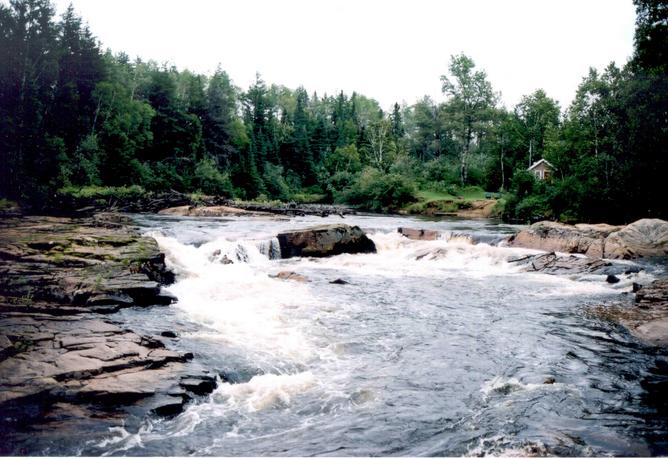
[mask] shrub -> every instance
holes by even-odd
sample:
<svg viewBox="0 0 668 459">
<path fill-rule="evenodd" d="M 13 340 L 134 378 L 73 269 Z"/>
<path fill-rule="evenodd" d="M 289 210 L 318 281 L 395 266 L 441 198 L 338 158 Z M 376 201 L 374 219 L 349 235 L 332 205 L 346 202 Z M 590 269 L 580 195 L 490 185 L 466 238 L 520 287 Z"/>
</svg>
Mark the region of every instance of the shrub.
<svg viewBox="0 0 668 459">
<path fill-rule="evenodd" d="M 440 157 L 424 163 L 422 167 L 422 171 L 423 178 L 426 183 L 433 182 L 442 182 L 446 185 L 459 183 L 460 179 L 459 172 L 459 166 L 454 162 L 443 157 Z"/>
<path fill-rule="evenodd" d="M 361 162 L 359 152 L 354 144 L 350 144 L 342 147 L 337 147 L 334 152 L 328 154 L 325 159 L 324 162 L 325 167 L 330 174 L 335 174 L 341 171 L 347 171 L 353 173 L 360 171 L 361 167 Z"/>
<path fill-rule="evenodd" d="M 186 189 L 184 180 L 177 170 L 175 165 L 162 162 L 156 162 L 151 164 L 147 163 L 143 163 L 141 172 L 142 178 L 142 184 L 148 189 L 154 191 L 164 191 L 172 189 L 178 191 L 183 191 Z"/>
<path fill-rule="evenodd" d="M 355 181 L 343 194 L 344 201 L 351 204 L 358 205 L 364 208 L 376 211 L 387 209 L 394 209 L 399 208 L 406 204 L 416 201 L 416 189 L 414 184 L 401 175 L 395 174 L 385 174 L 377 169 L 373 168 L 367 168 L 359 175 Z"/>
<path fill-rule="evenodd" d="M 101 154 L 101 150 L 98 144 L 97 136 L 93 135 L 88 135 L 82 140 L 74 154 L 68 174 L 68 178 L 70 183 L 83 186 L 90 185 L 101 185 L 99 173 L 99 158 Z"/>
<path fill-rule="evenodd" d="M 130 186 L 120 187 L 110 187 L 92 186 L 78 187 L 70 186 L 62 188 L 58 191 L 60 194 L 69 195 L 75 198 L 82 199 L 106 199 L 110 198 L 125 199 L 137 198 L 145 194 L 145 190 L 141 186 L 135 185 Z"/>
<path fill-rule="evenodd" d="M 266 162 L 264 166 L 263 180 L 268 193 L 272 198 L 284 201 L 290 200 L 292 192 L 290 187 L 283 176 L 283 167 Z"/>
<path fill-rule="evenodd" d="M 231 196 L 233 191 L 231 182 L 228 175 L 221 173 L 217 167 L 214 160 L 210 158 L 205 158 L 198 162 L 195 168 L 193 179 L 193 187 L 201 192 L 211 195 Z"/>
<path fill-rule="evenodd" d="M 353 184 L 356 178 L 356 175 L 346 171 L 340 171 L 331 176 L 327 181 L 326 188 L 326 194 L 329 201 L 344 202 L 343 192 Z"/>
<path fill-rule="evenodd" d="M 515 208 L 515 218 L 522 221 L 532 222 L 549 218 L 551 213 L 546 197 L 543 195 L 531 195 L 519 201 Z"/>
</svg>

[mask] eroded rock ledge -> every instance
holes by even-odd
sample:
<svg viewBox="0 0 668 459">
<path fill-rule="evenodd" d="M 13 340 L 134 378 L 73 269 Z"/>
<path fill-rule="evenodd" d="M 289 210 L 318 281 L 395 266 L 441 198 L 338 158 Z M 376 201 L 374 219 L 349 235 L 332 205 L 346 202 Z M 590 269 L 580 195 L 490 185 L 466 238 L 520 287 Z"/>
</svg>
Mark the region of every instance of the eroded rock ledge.
<svg viewBox="0 0 668 459">
<path fill-rule="evenodd" d="M 163 338 L 135 332 L 114 321 L 112 313 L 129 306 L 165 306 L 176 299 L 161 291 L 161 285 L 173 282 L 175 276 L 167 269 L 155 239 L 140 236 L 127 217 L 115 214 L 98 214 L 92 218 L 80 219 L 40 217 L 4 218 L 0 224 L 0 413 L 0 432 L 12 435 L 36 423 L 54 423 L 61 426 L 65 419 L 77 426 L 123 416 L 123 407 L 145 413 L 152 411 L 160 415 L 177 414 L 189 399 L 214 390 L 217 378 L 191 363 L 192 354 L 168 349 Z M 11 441 L 4 441 L 0 453 L 20 453 Z"/>
<path fill-rule="evenodd" d="M 664 277 L 646 286 L 642 287 L 636 292 L 635 301 L 630 305 L 610 305 L 593 308 L 593 312 L 596 316 L 622 324 L 637 338 L 646 343 L 657 346 L 668 346 L 668 277 Z"/>
<path fill-rule="evenodd" d="M 642 219 L 625 226 L 615 226 L 604 224 L 591 225 L 587 224 L 569 225 L 546 221 L 536 223 L 518 233 L 509 239 L 509 245 L 517 247 L 536 249 L 551 252 L 579 253 L 594 258 L 627 259 L 668 255 L 668 222 L 658 219 Z"/>
</svg>

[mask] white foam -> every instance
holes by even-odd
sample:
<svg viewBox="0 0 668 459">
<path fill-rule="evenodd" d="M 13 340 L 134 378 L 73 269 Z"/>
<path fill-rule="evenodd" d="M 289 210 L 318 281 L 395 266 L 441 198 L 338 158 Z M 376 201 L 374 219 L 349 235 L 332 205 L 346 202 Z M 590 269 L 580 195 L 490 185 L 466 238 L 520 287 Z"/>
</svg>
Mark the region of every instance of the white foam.
<svg viewBox="0 0 668 459">
<path fill-rule="evenodd" d="M 376 244 L 377 254 L 356 255 L 344 254 L 328 259 L 326 265 L 316 261 L 318 268 L 344 270 L 360 275 L 376 275 L 396 278 L 408 276 L 423 277 L 440 277 L 468 275 L 474 277 L 483 277 L 517 272 L 522 268 L 507 262 L 510 257 L 533 253 L 524 249 L 501 248 L 482 243 L 473 245 L 469 236 L 445 234 L 442 238 L 431 241 L 418 241 L 409 239 L 396 232 L 376 232 L 368 235 Z M 309 260 L 303 260 L 306 265 L 314 263 Z"/>
<path fill-rule="evenodd" d="M 310 371 L 300 373 L 279 375 L 275 374 L 267 374 L 256 376 L 246 383 L 236 384 L 222 383 L 213 394 L 213 400 L 226 405 L 230 408 L 252 412 L 259 411 L 275 407 L 289 405 L 294 397 L 314 387 L 317 383 L 315 377 Z"/>
<path fill-rule="evenodd" d="M 508 378 L 497 376 L 492 379 L 492 380 L 485 382 L 480 390 L 486 396 L 496 393 L 507 395 L 513 392 L 529 390 L 533 390 L 550 386 L 553 386 L 557 383 L 549 385 L 530 383 L 522 383 L 516 378 Z"/>
<path fill-rule="evenodd" d="M 152 421 L 148 420 L 141 425 L 136 433 L 131 433 L 123 427 L 113 427 L 109 428 L 111 436 L 94 445 L 95 447 L 102 448 L 113 447 L 105 452 L 101 456 L 109 456 L 113 454 L 128 450 L 135 447 L 144 448 L 142 437 L 150 433 L 153 428 Z"/>
<path fill-rule="evenodd" d="M 165 289 L 180 299 L 174 306 L 187 313 L 191 319 L 209 327 L 201 332 L 204 338 L 213 338 L 232 346 L 245 349 L 250 354 L 264 353 L 301 362 L 311 358 L 316 350 L 302 332 L 304 325 L 297 316 L 300 308 L 320 303 L 311 295 L 307 285 L 274 279 L 267 274 L 269 259 L 261 254 L 255 242 L 233 242 L 220 238 L 197 248 L 183 244 L 172 238 L 154 235 L 165 255 L 167 263 L 177 274 L 177 282 Z M 221 263 L 223 256 L 234 262 L 230 264 Z"/>
</svg>

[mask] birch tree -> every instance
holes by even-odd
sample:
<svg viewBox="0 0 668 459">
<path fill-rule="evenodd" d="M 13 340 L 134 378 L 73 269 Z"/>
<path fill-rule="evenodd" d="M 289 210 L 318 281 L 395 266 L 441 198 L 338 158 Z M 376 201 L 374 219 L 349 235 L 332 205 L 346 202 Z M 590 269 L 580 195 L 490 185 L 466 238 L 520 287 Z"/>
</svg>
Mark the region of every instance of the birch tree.
<svg viewBox="0 0 668 459">
<path fill-rule="evenodd" d="M 493 116 L 493 112 L 498 100 L 498 95 L 494 92 L 485 72 L 481 70 L 475 70 L 474 60 L 463 54 L 452 56 L 449 68 L 450 76 L 441 75 L 443 93 L 450 97 L 447 105 L 450 115 L 453 130 L 459 142 L 460 176 L 462 185 L 467 184 L 470 157 L 473 147 L 487 127 Z"/>
</svg>

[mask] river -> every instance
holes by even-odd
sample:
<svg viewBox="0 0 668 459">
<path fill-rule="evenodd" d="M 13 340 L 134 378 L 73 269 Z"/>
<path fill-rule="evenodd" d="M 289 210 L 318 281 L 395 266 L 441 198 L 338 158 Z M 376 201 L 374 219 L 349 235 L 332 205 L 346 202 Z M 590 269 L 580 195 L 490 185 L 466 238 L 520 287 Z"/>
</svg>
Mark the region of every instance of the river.
<svg viewBox="0 0 668 459">
<path fill-rule="evenodd" d="M 119 319 L 150 332 L 172 328 L 181 338 L 173 345 L 194 352 L 196 360 L 222 377 L 214 394 L 191 403 L 183 413 L 171 419 L 147 418 L 135 425 L 111 429 L 104 439 L 87 442 L 79 452 L 88 455 L 367 456 L 372 455 L 448 456 L 471 455 L 668 455 L 666 404 L 668 355 L 665 350 L 642 345 L 622 328 L 590 315 L 588 307 L 624 298 L 634 281 L 645 283 L 666 269 L 646 263 L 640 273 L 623 275 L 619 284 L 606 284 L 604 275 L 571 277 L 522 272 L 507 259 L 534 251 L 496 246 L 499 240 L 518 228 L 491 221 L 442 220 L 431 221 L 389 216 L 306 217 L 278 220 L 244 217 L 224 219 L 136 216 L 145 231 L 156 238 L 178 280 L 166 289 L 180 299 L 168 309 L 129 309 L 119 313 Z M 273 237 L 283 230 L 339 222 L 361 226 L 377 246 L 378 254 L 342 255 L 324 259 L 272 259 Z M 411 241 L 395 232 L 400 225 L 440 230 L 445 236 L 435 241 Z M 272 278 L 279 271 L 293 271 L 309 278 L 308 283 Z M 330 283 L 339 278 L 348 284 Z"/>
</svg>

